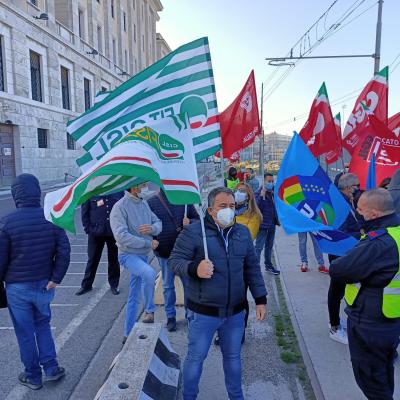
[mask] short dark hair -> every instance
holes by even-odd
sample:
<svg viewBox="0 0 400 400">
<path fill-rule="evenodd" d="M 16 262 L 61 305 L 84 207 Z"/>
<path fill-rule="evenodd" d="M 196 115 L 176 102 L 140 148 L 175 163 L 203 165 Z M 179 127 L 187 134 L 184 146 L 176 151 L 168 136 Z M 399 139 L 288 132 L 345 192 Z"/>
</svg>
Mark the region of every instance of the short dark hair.
<svg viewBox="0 0 400 400">
<path fill-rule="evenodd" d="M 254 173 L 254 169 L 249 167 L 247 169 L 252 173 Z"/>
<path fill-rule="evenodd" d="M 230 167 L 228 171 L 228 173 L 230 176 L 235 173 L 237 174 L 237 168 L 233 167 Z"/>
<path fill-rule="evenodd" d="M 269 173 L 264 173 L 264 179 L 268 176 L 273 177 L 273 174 Z"/>
<path fill-rule="evenodd" d="M 225 193 L 233 196 L 234 198 L 234 194 L 232 190 L 225 187 L 216 187 L 218 188 L 214 188 L 208 195 L 208 207 L 213 207 L 214 205 L 216 196 L 220 194 L 221 193 Z"/>
</svg>

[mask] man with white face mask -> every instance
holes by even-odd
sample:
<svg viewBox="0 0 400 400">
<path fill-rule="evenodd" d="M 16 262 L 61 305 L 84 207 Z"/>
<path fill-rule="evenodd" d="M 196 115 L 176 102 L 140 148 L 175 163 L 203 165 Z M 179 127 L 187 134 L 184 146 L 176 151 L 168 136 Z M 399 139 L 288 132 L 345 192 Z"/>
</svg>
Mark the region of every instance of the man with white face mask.
<svg viewBox="0 0 400 400">
<path fill-rule="evenodd" d="M 218 331 L 224 366 L 226 388 L 230 399 L 244 399 L 241 384 L 241 343 L 244 327 L 246 296 L 245 288 L 247 284 L 256 303 L 257 320 L 264 320 L 266 313 L 266 289 L 249 230 L 245 226 L 235 223 L 235 201 L 233 192 L 229 189 L 221 187 L 211 191 L 208 198 L 208 210 L 204 220 L 209 259 L 205 259 L 201 223 L 196 222 L 186 226 L 178 238 L 168 262 L 169 267 L 177 274 L 187 279 L 186 291 L 189 327 L 189 339 L 188 352 L 184 365 L 183 399 L 186 400 L 197 399 L 199 381 L 201 376 L 203 363 L 207 356 L 214 334 Z"/>
<path fill-rule="evenodd" d="M 145 314 L 143 322 L 148 323 L 154 323 L 154 313 L 156 308 L 154 304 L 154 293 L 156 274 L 155 270 L 148 264 L 148 257 L 151 251 L 157 248 L 158 242 L 152 238 L 162 231 L 162 223 L 155 214 L 151 211 L 149 206 L 143 198 L 147 196 L 148 189 L 146 182 L 133 187 L 125 192 L 124 197 L 115 204 L 110 215 L 110 223 L 118 248 L 119 258 L 119 262 L 122 267 L 127 269 L 131 275 L 130 288 L 126 309 L 126 317 L 124 331 L 124 342 L 132 329 L 136 320 L 138 311 L 137 307 L 140 301 L 141 292 L 143 295 Z"/>
</svg>

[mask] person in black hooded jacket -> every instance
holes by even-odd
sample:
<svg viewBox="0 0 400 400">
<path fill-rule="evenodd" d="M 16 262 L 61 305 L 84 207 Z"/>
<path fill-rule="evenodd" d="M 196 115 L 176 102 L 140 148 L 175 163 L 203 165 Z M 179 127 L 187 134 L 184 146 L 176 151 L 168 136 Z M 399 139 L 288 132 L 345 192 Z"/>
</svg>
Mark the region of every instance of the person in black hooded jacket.
<svg viewBox="0 0 400 400">
<path fill-rule="evenodd" d="M 30 174 L 22 174 L 17 176 L 11 187 L 13 197 L 17 209 L 0 220 L 0 281 L 5 281 L 9 312 L 13 323 L 20 350 L 21 360 L 25 368 L 25 372 L 21 373 L 18 378 L 20 383 L 34 390 L 42 388 L 42 367 L 46 376 L 45 380 L 55 381 L 65 375 L 65 370 L 58 365 L 55 347 L 50 327 L 51 313 L 50 306 L 55 294 L 55 288 L 63 280 L 70 262 L 70 244 L 65 231 L 46 220 L 40 203 L 41 195 L 40 185 L 36 177 Z"/>
<path fill-rule="evenodd" d="M 187 206 L 187 214 L 185 217 L 185 206 L 181 205 L 171 205 L 162 189 L 159 194 L 149 199 L 148 204 L 153 212 L 162 222 L 163 229 L 156 239 L 160 243 L 154 253 L 158 258 L 162 274 L 164 302 L 165 306 L 165 311 L 167 319 L 167 327 L 168 331 L 176 331 L 176 312 L 175 305 L 176 301 L 175 284 L 175 273 L 168 267 L 167 262 L 170 255 L 174 247 L 176 239 L 184 226 L 190 224 L 191 221 L 198 220 L 199 217 L 193 205 Z"/>
</svg>

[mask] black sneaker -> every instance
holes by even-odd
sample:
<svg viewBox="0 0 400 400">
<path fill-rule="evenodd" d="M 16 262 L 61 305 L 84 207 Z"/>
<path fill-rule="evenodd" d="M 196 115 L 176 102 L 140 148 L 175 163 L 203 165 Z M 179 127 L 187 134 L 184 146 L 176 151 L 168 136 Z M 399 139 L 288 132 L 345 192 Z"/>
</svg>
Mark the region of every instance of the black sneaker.
<svg viewBox="0 0 400 400">
<path fill-rule="evenodd" d="M 176 330 L 176 318 L 168 318 L 167 321 L 166 327 L 169 332 L 177 331 Z"/>
<path fill-rule="evenodd" d="M 92 290 L 92 287 L 88 288 L 84 288 L 82 287 L 74 294 L 78 296 L 85 294 L 86 293 L 87 293 Z"/>
<path fill-rule="evenodd" d="M 267 267 L 265 268 L 266 272 L 270 273 L 274 275 L 280 275 L 280 271 L 278 270 L 273 267 Z"/>
<path fill-rule="evenodd" d="M 62 367 L 57 367 L 55 371 L 50 375 L 46 375 L 44 379 L 44 381 L 48 382 L 53 381 L 57 381 L 63 377 L 65 376 L 65 369 Z"/>
<path fill-rule="evenodd" d="M 38 390 L 42 388 L 42 383 L 38 383 L 36 384 L 29 380 L 26 376 L 24 372 L 23 372 L 19 374 L 18 379 L 21 384 L 33 390 Z"/>
<path fill-rule="evenodd" d="M 119 295 L 120 293 L 119 289 L 115 287 L 110 287 L 110 290 L 113 295 Z"/>
</svg>

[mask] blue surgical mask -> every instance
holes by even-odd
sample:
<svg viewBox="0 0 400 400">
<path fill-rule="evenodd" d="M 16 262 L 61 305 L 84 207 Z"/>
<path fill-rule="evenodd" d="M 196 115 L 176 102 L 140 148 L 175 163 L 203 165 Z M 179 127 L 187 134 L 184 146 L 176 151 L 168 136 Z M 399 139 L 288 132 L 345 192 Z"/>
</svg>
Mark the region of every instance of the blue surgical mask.
<svg viewBox="0 0 400 400">
<path fill-rule="evenodd" d="M 268 190 L 272 190 L 274 187 L 274 183 L 266 183 L 265 185 L 265 189 Z"/>
</svg>

